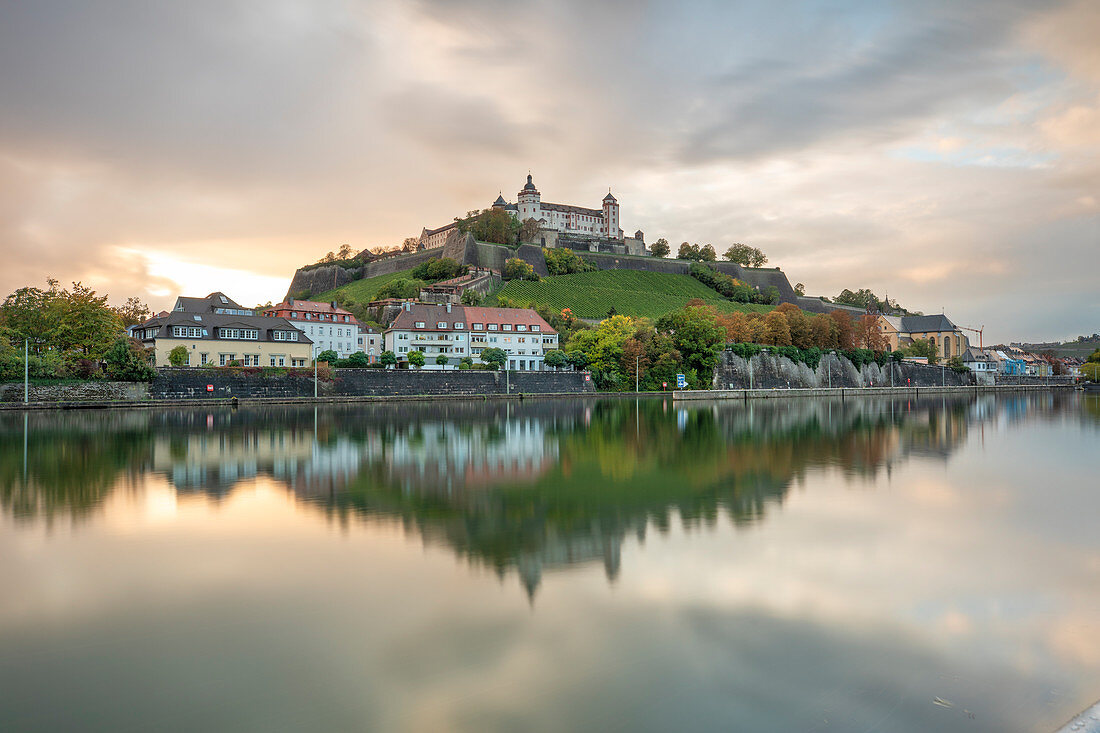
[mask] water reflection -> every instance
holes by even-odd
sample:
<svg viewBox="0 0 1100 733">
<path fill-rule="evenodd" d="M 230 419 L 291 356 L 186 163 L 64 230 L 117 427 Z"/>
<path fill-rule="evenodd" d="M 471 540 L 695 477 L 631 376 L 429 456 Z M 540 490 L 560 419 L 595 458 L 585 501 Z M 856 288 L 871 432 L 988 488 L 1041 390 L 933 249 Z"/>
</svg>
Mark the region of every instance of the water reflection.
<svg viewBox="0 0 1100 733">
<path fill-rule="evenodd" d="M 689 530 L 725 522 L 741 527 L 752 523 L 780 504 L 792 487 L 816 471 L 836 470 L 853 483 L 868 483 L 915 457 L 945 462 L 973 431 L 1023 420 L 1082 420 L 1094 428 L 1100 420 L 1099 400 L 1066 393 L 1008 397 L 912 400 L 866 399 L 826 401 L 785 400 L 760 403 L 674 403 L 668 400 L 614 401 L 551 401 L 385 406 L 46 413 L 0 415 L 0 499 L 4 512 L 23 522 L 86 521 L 114 491 L 139 491 L 143 475 L 163 476 L 181 494 L 202 494 L 217 502 L 256 477 L 268 477 L 341 526 L 356 521 L 396 523 L 501 576 L 514 572 L 532 597 L 547 570 L 582 563 L 602 563 L 609 581 L 617 578 L 627 537 L 644 541 L 647 531 L 667 532 L 675 520 Z"/>
</svg>

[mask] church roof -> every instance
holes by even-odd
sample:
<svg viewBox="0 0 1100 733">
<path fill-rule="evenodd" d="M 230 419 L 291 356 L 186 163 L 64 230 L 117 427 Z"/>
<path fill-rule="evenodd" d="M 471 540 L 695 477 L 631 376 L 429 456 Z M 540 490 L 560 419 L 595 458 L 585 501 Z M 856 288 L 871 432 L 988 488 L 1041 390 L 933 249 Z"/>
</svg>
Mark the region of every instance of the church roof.
<svg viewBox="0 0 1100 733">
<path fill-rule="evenodd" d="M 936 315 L 914 316 L 903 316 L 901 320 L 904 331 L 909 333 L 918 332 L 943 332 L 955 330 L 955 326 L 944 314 L 934 314 Z"/>
</svg>

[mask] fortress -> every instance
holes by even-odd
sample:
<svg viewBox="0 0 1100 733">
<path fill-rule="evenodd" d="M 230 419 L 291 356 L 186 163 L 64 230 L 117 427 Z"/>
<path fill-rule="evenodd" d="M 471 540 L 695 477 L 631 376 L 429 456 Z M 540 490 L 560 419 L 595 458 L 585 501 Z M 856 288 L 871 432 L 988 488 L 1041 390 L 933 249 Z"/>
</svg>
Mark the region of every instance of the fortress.
<svg viewBox="0 0 1100 733">
<path fill-rule="evenodd" d="M 492 204 L 492 209 L 506 211 L 519 221 L 534 220 L 540 229 L 534 243 L 551 248 L 562 246 L 584 251 L 645 255 L 644 234 L 639 230 L 631 237 L 625 237 L 620 225 L 620 205 L 609 189 L 598 209 L 542 201 L 541 196 L 529 173 L 525 184 L 518 193 L 516 203 L 507 202 L 501 193 Z M 457 228 L 457 221 L 436 229 L 424 228 L 420 236 L 420 250 L 442 247 Z"/>
</svg>

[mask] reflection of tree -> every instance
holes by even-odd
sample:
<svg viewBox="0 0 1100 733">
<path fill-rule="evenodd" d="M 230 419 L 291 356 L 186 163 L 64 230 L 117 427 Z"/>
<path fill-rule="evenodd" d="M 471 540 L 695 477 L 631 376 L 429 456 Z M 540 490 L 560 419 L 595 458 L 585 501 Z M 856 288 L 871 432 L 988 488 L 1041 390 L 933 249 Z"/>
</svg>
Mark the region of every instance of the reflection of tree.
<svg viewBox="0 0 1100 733">
<path fill-rule="evenodd" d="M 151 435 L 145 428 L 144 420 L 134 420 L 131 415 L 117 413 L 107 418 L 89 422 L 74 413 L 59 416 L 29 415 L 27 420 L 26 449 L 26 476 L 24 470 L 23 420 L 7 422 L 0 432 L 0 503 L 4 510 L 18 519 L 53 518 L 58 515 L 79 518 L 93 511 L 115 487 L 121 474 L 138 475 L 145 469 Z"/>
</svg>

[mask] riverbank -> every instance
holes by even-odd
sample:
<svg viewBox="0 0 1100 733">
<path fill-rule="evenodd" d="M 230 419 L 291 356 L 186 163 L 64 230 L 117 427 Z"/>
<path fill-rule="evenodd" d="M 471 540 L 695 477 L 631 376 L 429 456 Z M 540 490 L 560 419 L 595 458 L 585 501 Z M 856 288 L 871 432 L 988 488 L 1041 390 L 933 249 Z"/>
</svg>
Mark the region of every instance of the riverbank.
<svg viewBox="0 0 1100 733">
<path fill-rule="evenodd" d="M 289 397 L 230 397 L 127 400 L 82 400 L 0 403 L 0 411 L 153 409 L 177 407 L 228 407 L 274 405 L 342 405 L 346 404 L 437 401 L 468 401 L 552 399 L 583 397 L 605 399 L 670 398 L 675 401 L 693 401 L 828 398 L 839 399 L 882 396 L 896 396 L 916 398 L 938 395 L 954 395 L 1073 390 L 1073 385 L 1004 385 L 994 386 L 973 385 L 969 386 L 925 387 L 869 387 L 709 390 L 650 392 L 590 392 L 450 394 Z"/>
</svg>

